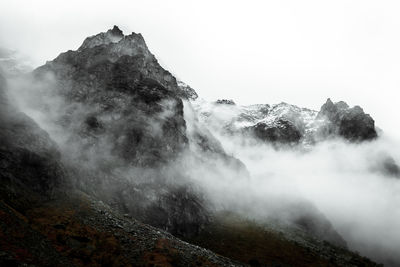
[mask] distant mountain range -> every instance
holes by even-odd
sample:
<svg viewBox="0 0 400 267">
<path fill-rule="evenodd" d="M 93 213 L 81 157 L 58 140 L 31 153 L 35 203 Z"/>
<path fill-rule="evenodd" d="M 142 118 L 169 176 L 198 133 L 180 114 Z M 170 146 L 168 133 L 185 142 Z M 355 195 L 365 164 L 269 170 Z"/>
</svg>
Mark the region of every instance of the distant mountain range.
<svg viewBox="0 0 400 267">
<path fill-rule="evenodd" d="M 319 112 L 305 108 L 302 108 L 282 102 L 283 103 L 273 105 L 265 104 L 261 104 L 245 106 L 238 106 L 231 100 L 219 100 L 214 103 L 204 103 L 204 101 L 195 102 L 195 105 L 203 121 L 216 129 L 230 133 L 235 133 L 250 134 L 266 142 L 270 142 L 278 144 L 289 144 L 293 145 L 298 144 L 308 145 L 331 138 L 343 138 L 349 141 L 358 142 L 372 140 L 377 137 L 374 121 L 369 115 L 364 113 L 363 109 L 358 106 L 351 108 L 343 101 L 335 103 L 328 99 Z"/>
</svg>

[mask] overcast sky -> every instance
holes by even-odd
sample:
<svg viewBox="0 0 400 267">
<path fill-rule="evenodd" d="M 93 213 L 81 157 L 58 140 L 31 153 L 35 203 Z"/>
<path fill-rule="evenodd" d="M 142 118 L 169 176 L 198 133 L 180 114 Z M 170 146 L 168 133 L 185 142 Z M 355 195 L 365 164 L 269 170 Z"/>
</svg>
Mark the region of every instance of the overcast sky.
<svg viewBox="0 0 400 267">
<path fill-rule="evenodd" d="M 116 24 L 127 34 L 133 31 L 142 33 L 150 49 L 164 66 L 182 80 L 195 88 L 201 97 L 211 100 L 219 98 L 231 98 L 239 103 L 277 103 L 283 101 L 318 110 L 329 96 L 334 101 L 344 100 L 351 105 L 359 105 L 372 115 L 378 126 L 400 137 L 399 115 L 400 63 L 400 1 L 297 1 L 214 1 L 167 1 L 163 0 L 155 1 L 114 1 L 0 0 L 0 45 L 27 53 L 36 65 L 41 65 L 57 56 L 60 52 L 78 48 L 85 37 L 106 30 Z"/>
</svg>

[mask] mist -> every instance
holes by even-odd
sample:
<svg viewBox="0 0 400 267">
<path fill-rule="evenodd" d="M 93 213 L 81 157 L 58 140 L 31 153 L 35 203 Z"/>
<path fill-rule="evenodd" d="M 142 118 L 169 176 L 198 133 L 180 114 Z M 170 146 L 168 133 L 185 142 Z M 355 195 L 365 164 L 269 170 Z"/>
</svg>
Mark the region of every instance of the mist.
<svg viewBox="0 0 400 267">
<path fill-rule="evenodd" d="M 55 88 L 55 78 L 48 74 L 43 81 L 29 75 L 22 75 L 9 75 L 8 80 L 9 87 L 8 94 L 16 106 L 35 120 L 56 141 L 64 155 L 74 155 L 69 160 L 72 165 L 92 172 L 101 166 L 112 170 L 110 174 L 133 184 L 147 183 L 162 172 L 168 183 L 173 185 L 190 184 L 193 190 L 200 190 L 213 211 L 234 211 L 249 219 L 264 223 L 277 220 L 281 223 L 292 223 L 305 212 L 321 212 L 332 224 L 334 229 L 343 237 L 350 249 L 358 251 L 362 254 L 390 265 L 400 261 L 396 252 L 400 244 L 400 232 L 398 228 L 400 221 L 400 178 L 385 169 L 384 165 L 387 160 L 400 163 L 399 140 L 383 132 L 377 140 L 361 143 L 352 143 L 339 139 L 329 140 L 305 147 L 279 147 L 240 135 L 227 135 L 220 130 L 221 121 L 236 115 L 234 111 L 228 109 L 206 123 L 199 112 L 198 105 L 211 105 L 206 101 L 184 102 L 184 114 L 190 146 L 189 150 L 174 161 L 161 169 L 131 167 L 112 155 L 109 136 L 103 137 L 94 149 L 84 150 L 84 145 L 70 132 L 63 130 L 59 123 L 64 114 L 74 110 L 74 123 L 69 129 L 77 129 L 82 126 L 81 114 L 87 114 L 94 111 L 85 106 L 68 104 Z M 227 154 L 243 161 L 248 173 L 239 172 L 221 157 L 200 151 L 194 141 L 193 133 L 200 130 L 223 148 Z M 172 116 L 174 103 L 166 102 L 161 105 L 165 108 L 150 123 L 151 127 L 150 131 L 155 135 L 160 135 L 160 127 L 156 122 Z M 72 160 L 79 153 L 85 153 L 85 162 Z M 78 181 L 87 188 L 91 181 L 89 176 L 86 181 Z M 112 186 L 105 183 L 104 188 Z M 148 196 L 149 200 L 155 196 Z"/>
<path fill-rule="evenodd" d="M 391 172 L 386 164 L 395 164 L 400 161 L 399 139 L 383 132 L 377 140 L 360 143 L 352 143 L 339 138 L 328 140 L 309 146 L 288 147 L 264 143 L 258 139 L 238 134 L 233 136 L 225 131 L 221 125 L 238 115 L 235 106 L 222 106 L 206 118 L 202 120 L 222 144 L 227 153 L 241 160 L 250 172 L 250 179 L 234 180 L 228 171 L 223 184 L 215 183 L 215 177 L 201 176 L 200 182 L 207 181 L 213 196 L 218 201 L 234 201 L 234 205 L 230 206 L 249 217 L 261 220 L 270 217 L 286 220 L 292 215 L 303 211 L 294 203 L 310 202 L 329 219 L 333 226 L 346 241 L 350 248 L 389 266 L 396 266 L 400 259 L 396 252 L 400 244 L 400 232 L 398 228 L 400 221 L 400 178 L 397 165 L 393 168 L 397 171 Z M 209 109 L 214 104 L 198 100 L 194 105 L 199 113 Z M 223 192 L 228 192 L 232 198 L 227 197 Z"/>
<path fill-rule="evenodd" d="M 32 68 L 40 65 L 58 55 L 60 51 L 77 48 L 85 37 L 105 29 L 114 24 L 121 24 L 129 31 L 142 32 L 152 52 L 157 55 L 161 63 L 194 88 L 208 101 L 221 97 L 232 98 L 239 103 L 270 103 L 282 101 L 317 109 L 327 97 L 339 98 L 362 106 L 374 119 L 383 132 L 377 140 L 356 144 L 337 139 L 321 142 L 309 147 L 277 147 L 252 139 L 224 134 L 218 129 L 219 121 L 203 122 L 193 105 L 198 103 L 184 102 L 184 114 L 189 140 L 189 152 L 184 153 L 172 163 L 159 169 L 126 166 L 112 154 L 108 136 L 100 140 L 98 147 L 85 151 L 85 163 L 70 158 L 70 164 L 92 171 L 101 166 L 112 169 L 111 175 L 136 184 L 147 182 L 162 172 L 170 184 L 188 184 L 202 192 L 213 210 L 232 210 L 248 218 L 262 223 L 274 220 L 290 223 L 310 205 L 323 214 L 348 244 L 349 248 L 378 261 L 393 265 L 400 261 L 397 251 L 400 246 L 400 178 L 385 170 L 386 161 L 400 163 L 400 142 L 397 121 L 398 78 L 400 55 L 398 51 L 400 40 L 395 33 L 399 26 L 397 3 L 389 2 L 378 9 L 372 1 L 324 5 L 311 1 L 301 7 L 291 1 L 281 4 L 255 2 L 243 10 L 242 2 L 197 5 L 193 7 L 178 1 L 171 3 L 129 4 L 121 0 L 111 7 L 101 1 L 98 14 L 84 16 L 91 7 L 85 2 L 77 12 L 75 3 L 62 4 L 59 8 L 47 1 L 36 3 L 39 7 L 32 16 L 30 5 L 17 0 L 14 4 L 0 4 L 0 46 L 12 47 L 28 55 L 33 61 Z M 86 106 L 68 105 L 55 89 L 55 78 L 50 76 L 40 82 L 30 75 L 12 75 L 8 77 L 10 97 L 21 110 L 31 117 L 56 141 L 64 155 L 74 155 L 82 152 L 83 144 L 58 124 L 63 115 L 73 110 L 75 123 L 70 129 L 78 129 L 83 122 L 79 115 L 95 112 Z M 248 173 L 238 172 L 225 159 L 202 152 L 196 147 L 191 131 L 199 128 L 229 155 L 243 162 Z M 162 111 L 149 124 L 154 135 L 161 135 L 158 121 L 169 119 L 175 102 L 164 102 Z M 222 23 L 220 15 L 227 6 L 231 8 Z M 208 22 L 202 18 L 212 6 Z M 160 17 L 158 24 L 149 14 Z M 130 14 L 132 10 L 138 10 L 134 17 Z M 221 117 L 236 115 L 228 112 Z M 183 7 L 182 11 L 175 14 L 179 7 Z M 71 16 L 78 18 L 71 23 Z"/>
</svg>

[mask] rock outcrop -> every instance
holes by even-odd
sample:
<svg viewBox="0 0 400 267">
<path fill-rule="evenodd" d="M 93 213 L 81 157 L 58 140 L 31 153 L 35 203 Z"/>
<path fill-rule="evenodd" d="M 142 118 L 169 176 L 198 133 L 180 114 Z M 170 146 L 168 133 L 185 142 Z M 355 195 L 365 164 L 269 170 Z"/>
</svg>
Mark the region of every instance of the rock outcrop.
<svg viewBox="0 0 400 267">
<path fill-rule="evenodd" d="M 374 121 L 369 114 L 365 114 L 362 108 L 357 106 L 350 108 L 345 102 L 341 101 L 334 104 L 329 98 L 326 103 L 322 106 L 320 111 L 317 116 L 317 119 L 326 119 L 327 123 L 319 129 L 320 133 L 325 136 L 333 136 L 337 135 L 351 141 L 362 141 L 371 140 L 377 137 L 377 133 L 375 128 Z"/>
</svg>

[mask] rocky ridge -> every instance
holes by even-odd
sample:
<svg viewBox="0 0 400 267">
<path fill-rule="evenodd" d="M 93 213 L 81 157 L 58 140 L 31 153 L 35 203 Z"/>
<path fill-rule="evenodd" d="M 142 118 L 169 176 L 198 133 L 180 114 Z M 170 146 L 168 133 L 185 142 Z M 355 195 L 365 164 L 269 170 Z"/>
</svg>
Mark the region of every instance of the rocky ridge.
<svg viewBox="0 0 400 267">
<path fill-rule="evenodd" d="M 278 104 L 271 105 L 267 104 L 263 104 L 244 106 L 233 105 L 223 100 L 219 100 L 214 103 L 205 103 L 205 101 L 198 101 L 194 103 L 197 111 L 200 115 L 200 119 L 207 125 L 220 132 L 227 134 L 248 134 L 266 142 L 274 144 L 284 144 L 295 145 L 299 144 L 308 145 L 332 138 L 342 138 L 353 142 L 357 142 L 371 140 L 377 137 L 377 132 L 374 124 L 374 120 L 358 106 L 351 108 L 343 101 L 335 103 L 335 105 L 329 98 L 326 103 L 322 106 L 320 111 L 316 111 L 291 105 L 283 102 Z"/>
</svg>

